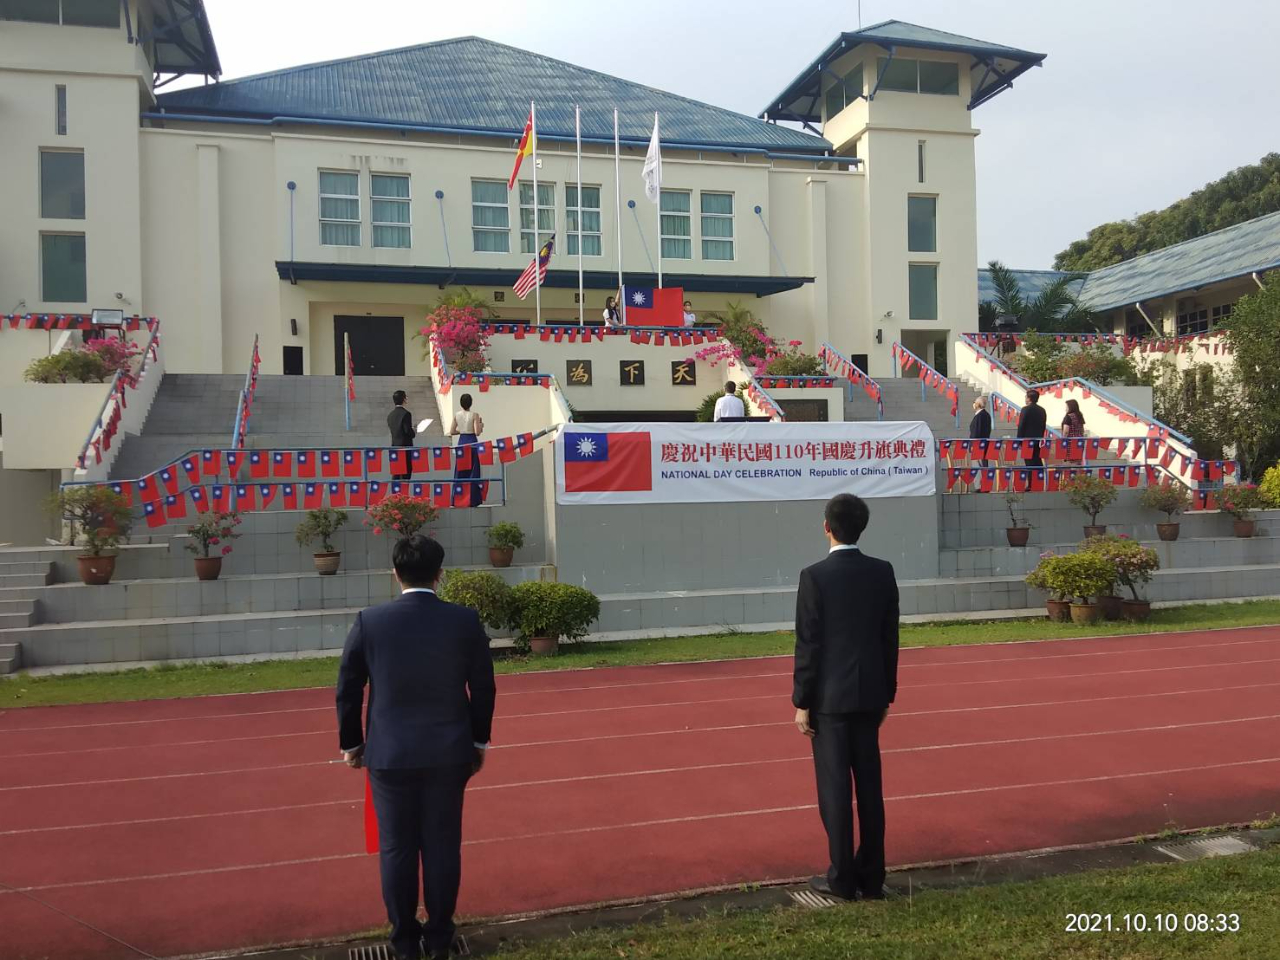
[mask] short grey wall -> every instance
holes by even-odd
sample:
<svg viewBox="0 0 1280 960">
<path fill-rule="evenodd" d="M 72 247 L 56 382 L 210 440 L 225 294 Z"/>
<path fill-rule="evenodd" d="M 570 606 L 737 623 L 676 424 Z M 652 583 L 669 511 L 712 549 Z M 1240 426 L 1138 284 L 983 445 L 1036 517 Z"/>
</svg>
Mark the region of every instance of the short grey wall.
<svg viewBox="0 0 1280 960">
<path fill-rule="evenodd" d="M 822 527 L 824 501 L 783 501 L 779 502 L 642 505 L 623 507 L 560 505 L 556 507 L 556 563 L 561 581 L 584 585 L 598 594 L 749 587 L 777 587 L 794 585 L 802 568 L 825 557 L 827 545 Z M 932 578 L 938 574 L 938 509 L 932 498 L 870 499 L 871 521 L 860 545 L 869 554 L 891 561 L 899 579 Z"/>
</svg>

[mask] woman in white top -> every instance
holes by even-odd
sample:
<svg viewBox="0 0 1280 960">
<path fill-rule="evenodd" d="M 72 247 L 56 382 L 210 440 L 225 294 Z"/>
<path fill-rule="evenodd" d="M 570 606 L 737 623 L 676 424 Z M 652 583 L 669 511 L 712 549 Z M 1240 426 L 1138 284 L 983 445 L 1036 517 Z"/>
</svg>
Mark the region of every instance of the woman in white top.
<svg viewBox="0 0 1280 960">
<path fill-rule="evenodd" d="M 605 309 L 602 315 L 606 325 L 610 327 L 619 327 L 623 325 L 623 320 L 615 297 L 611 296 L 606 299 Z"/>
<path fill-rule="evenodd" d="M 479 414 L 472 410 L 472 398 L 470 394 L 462 394 L 459 401 L 462 409 L 455 415 L 449 431 L 450 436 L 458 436 L 458 447 L 476 444 L 484 428 L 483 421 Z M 464 470 L 459 466 L 455 466 L 454 480 L 473 480 L 469 485 L 469 506 L 478 507 L 483 500 L 482 489 L 478 479 L 480 475 L 480 464 L 473 447 L 473 454 L 468 468 Z"/>
</svg>

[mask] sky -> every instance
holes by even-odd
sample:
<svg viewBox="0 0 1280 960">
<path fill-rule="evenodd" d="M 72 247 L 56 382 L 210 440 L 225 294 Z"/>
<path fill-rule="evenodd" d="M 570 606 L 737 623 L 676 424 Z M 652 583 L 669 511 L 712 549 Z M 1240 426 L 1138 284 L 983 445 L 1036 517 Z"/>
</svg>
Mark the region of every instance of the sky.
<svg viewBox="0 0 1280 960">
<path fill-rule="evenodd" d="M 1163 207 L 1231 170 L 1280 149 L 1280 111 L 1274 107 L 1276 41 L 1280 4 L 1259 0 L 861 0 L 862 25 L 897 19 L 1049 55 L 1043 66 L 1022 76 L 1013 87 L 977 109 L 978 258 L 1021 268 L 1050 268 L 1054 254 L 1098 224 Z M 859 0 L 813 0 L 801 6 L 758 0 L 650 0 L 641 4 L 593 0 L 487 0 L 483 3 L 443 3 L 438 0 L 313 0 L 205 0 L 226 79 L 450 37 L 478 35 L 754 116 L 840 33 L 859 28 Z"/>
</svg>

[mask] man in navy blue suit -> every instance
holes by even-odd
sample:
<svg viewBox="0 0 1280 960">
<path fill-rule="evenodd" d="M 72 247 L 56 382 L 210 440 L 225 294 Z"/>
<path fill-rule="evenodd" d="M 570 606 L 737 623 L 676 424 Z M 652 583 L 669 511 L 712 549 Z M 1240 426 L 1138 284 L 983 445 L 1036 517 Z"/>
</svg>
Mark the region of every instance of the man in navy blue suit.
<svg viewBox="0 0 1280 960">
<path fill-rule="evenodd" d="M 476 611 L 441 601 L 435 594 L 444 559 L 444 549 L 430 537 L 415 534 L 396 543 L 392 562 L 403 593 L 399 599 L 358 613 L 343 650 L 337 685 L 340 748 L 349 766 L 368 768 L 378 825 L 382 892 L 392 930 L 390 943 L 401 960 L 419 960 L 423 946 L 432 959 L 448 957 L 455 930 L 453 919 L 461 876 L 462 811 L 466 783 L 482 767 L 489 742 L 495 702 L 495 682 L 489 643 Z M 418 866 L 422 871 L 426 924 L 418 922 Z M 366 682 L 369 687 L 368 711 L 363 724 L 361 716 Z"/>
</svg>

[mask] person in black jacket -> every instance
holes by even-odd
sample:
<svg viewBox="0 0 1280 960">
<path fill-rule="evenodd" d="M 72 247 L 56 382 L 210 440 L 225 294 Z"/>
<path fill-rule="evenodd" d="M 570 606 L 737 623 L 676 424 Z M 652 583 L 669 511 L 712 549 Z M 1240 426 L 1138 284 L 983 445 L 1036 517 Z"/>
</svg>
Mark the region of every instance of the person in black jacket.
<svg viewBox="0 0 1280 960">
<path fill-rule="evenodd" d="M 992 420 L 991 415 L 986 409 L 986 404 L 984 398 L 980 396 L 973 403 L 974 414 L 969 426 L 969 438 L 985 440 L 991 438 L 992 428 Z M 981 467 L 987 469 L 989 461 L 984 456 L 981 460 Z"/>
<path fill-rule="evenodd" d="M 885 818 L 878 732 L 896 695 L 899 642 L 899 595 L 893 568 L 888 562 L 863 555 L 855 545 L 870 519 L 867 505 L 854 495 L 840 494 L 826 504 L 824 528 L 830 545 L 828 558 L 801 571 L 797 599 L 793 703 L 797 728 L 812 741 L 820 815 L 828 837 L 830 866 L 825 876 L 814 876 L 809 882 L 814 891 L 846 899 L 881 899 L 884 895 L 885 863 Z M 860 841 L 855 853 L 853 830 L 853 801 L 856 794 Z"/>
<path fill-rule="evenodd" d="M 1045 434 L 1047 423 L 1047 415 L 1045 409 L 1038 404 L 1039 392 L 1031 388 L 1026 395 L 1026 405 L 1022 408 L 1019 418 L 1017 430 L 1017 438 L 1034 438 L 1037 442 L 1032 445 L 1032 455 L 1024 460 L 1026 467 L 1044 467 L 1041 455 L 1041 442 Z"/>
<path fill-rule="evenodd" d="M 394 447 L 410 447 L 414 446 L 415 430 L 412 415 L 404 406 L 407 398 L 406 393 L 402 390 L 398 390 L 393 393 L 393 410 L 388 414 L 387 421 L 391 436 L 390 445 Z M 411 471 L 400 474 L 392 473 L 392 480 L 409 480 L 411 476 Z"/>
<path fill-rule="evenodd" d="M 476 611 L 441 601 L 434 592 L 444 560 L 444 550 L 434 539 L 416 534 L 397 542 L 392 558 L 402 597 L 358 613 L 343 649 L 336 690 L 340 750 L 349 766 L 368 768 L 379 834 L 382 893 L 391 925 L 391 943 L 398 957 L 419 959 L 423 943 L 430 958 L 448 957 L 455 930 L 453 918 L 460 884 L 463 798 L 468 779 L 481 770 L 490 738 L 495 702 L 495 682 L 489 642 Z M 418 870 L 422 871 L 427 921 L 425 928 L 418 919 Z M 365 685 L 369 686 L 368 712 L 362 728 L 361 712 Z"/>
</svg>

